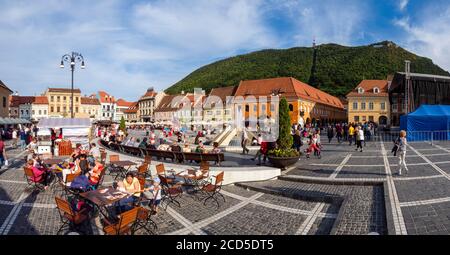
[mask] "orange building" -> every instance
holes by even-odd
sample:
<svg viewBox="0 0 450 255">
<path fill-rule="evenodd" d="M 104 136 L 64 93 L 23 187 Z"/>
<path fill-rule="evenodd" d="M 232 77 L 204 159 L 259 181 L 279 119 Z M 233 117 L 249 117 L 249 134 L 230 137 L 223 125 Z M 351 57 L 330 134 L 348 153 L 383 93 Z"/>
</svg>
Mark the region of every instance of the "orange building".
<svg viewBox="0 0 450 255">
<path fill-rule="evenodd" d="M 245 101 L 241 102 L 237 101 L 234 107 L 237 114 L 243 111 L 246 120 L 252 117 L 259 118 L 265 111 L 269 117 L 276 109 L 278 105 L 270 102 L 270 96 L 274 95 L 278 95 L 287 99 L 289 105 L 291 124 L 298 123 L 313 123 L 319 121 L 326 123 L 346 120 L 346 116 L 343 104 L 338 98 L 291 77 L 283 77 L 267 79 L 241 81 L 235 93 L 235 97 L 243 97 Z M 267 102 L 263 103 L 251 100 L 252 96 L 258 100 L 261 95 L 267 97 Z"/>
</svg>

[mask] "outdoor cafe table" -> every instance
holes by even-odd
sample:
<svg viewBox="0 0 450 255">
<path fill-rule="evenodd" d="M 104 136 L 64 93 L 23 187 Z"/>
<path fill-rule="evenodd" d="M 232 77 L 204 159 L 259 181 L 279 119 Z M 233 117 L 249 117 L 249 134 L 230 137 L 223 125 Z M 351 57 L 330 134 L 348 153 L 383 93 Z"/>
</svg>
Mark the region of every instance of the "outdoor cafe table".
<svg viewBox="0 0 450 255">
<path fill-rule="evenodd" d="M 91 202 L 97 207 L 99 211 L 105 218 L 109 218 L 106 207 L 113 205 L 117 202 L 124 198 L 131 196 L 132 194 L 122 191 L 118 189 L 114 189 L 114 187 L 108 187 L 81 193 L 80 194 L 81 197 Z"/>
<path fill-rule="evenodd" d="M 206 178 L 207 177 L 203 176 L 203 172 L 201 175 L 196 175 L 196 173 L 198 170 L 193 169 L 190 169 L 183 171 L 176 174 L 175 176 L 181 178 L 183 178 L 185 181 L 185 185 L 192 186 L 194 192 L 198 191 L 201 189 L 202 183 Z"/>
<path fill-rule="evenodd" d="M 62 163 L 67 159 L 69 158 L 65 157 L 53 157 L 55 158 L 51 158 L 45 159 L 43 160 L 43 164 L 48 165 L 53 165 Z"/>
<path fill-rule="evenodd" d="M 120 161 L 111 161 L 110 164 L 117 166 L 120 172 L 115 178 L 114 180 L 115 180 L 120 176 L 125 177 L 126 173 L 128 172 L 131 167 L 137 165 L 136 163 L 128 160 L 124 160 Z"/>
</svg>

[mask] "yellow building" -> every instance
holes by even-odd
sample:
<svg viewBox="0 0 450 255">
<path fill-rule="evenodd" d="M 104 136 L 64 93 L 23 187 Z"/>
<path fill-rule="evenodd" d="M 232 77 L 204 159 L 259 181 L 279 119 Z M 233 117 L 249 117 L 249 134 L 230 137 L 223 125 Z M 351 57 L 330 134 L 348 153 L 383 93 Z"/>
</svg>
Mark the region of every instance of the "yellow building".
<svg viewBox="0 0 450 255">
<path fill-rule="evenodd" d="M 390 125 L 390 106 L 388 92 L 389 82 L 386 80 L 363 80 L 354 90 L 347 94 L 348 106 L 348 123 L 358 123 L 373 122 L 382 125 Z"/>
<path fill-rule="evenodd" d="M 0 117 L 9 117 L 10 113 L 9 111 L 10 103 L 10 97 L 13 92 L 11 89 L 9 89 L 0 79 L 0 98 L 1 102 L 0 107 Z"/>
<path fill-rule="evenodd" d="M 247 121 L 251 117 L 255 117 L 259 118 L 264 111 L 270 118 L 271 112 L 276 112 L 278 104 L 269 102 L 271 95 L 278 95 L 282 98 L 286 98 L 289 105 L 291 124 L 298 123 L 302 124 L 319 122 L 326 123 L 341 121 L 346 119 L 344 108 L 342 103 L 339 99 L 309 85 L 299 81 L 291 77 L 281 77 L 268 79 L 241 81 L 236 91 L 235 95 L 237 102 L 234 107 L 236 115 L 242 114 Z M 262 104 L 259 99 L 260 96 L 266 96 L 268 102 Z M 245 98 L 245 103 L 238 102 L 239 97 Z M 259 102 L 251 102 L 252 95 Z"/>
<path fill-rule="evenodd" d="M 49 117 L 66 117 L 71 118 L 71 89 L 59 88 L 48 88 L 46 92 L 45 91 L 45 96 L 47 96 L 49 104 Z M 74 111 L 74 117 L 82 117 L 80 113 L 81 107 L 81 93 L 80 89 L 73 89 L 74 101 L 74 105 L 73 103 Z"/>
</svg>

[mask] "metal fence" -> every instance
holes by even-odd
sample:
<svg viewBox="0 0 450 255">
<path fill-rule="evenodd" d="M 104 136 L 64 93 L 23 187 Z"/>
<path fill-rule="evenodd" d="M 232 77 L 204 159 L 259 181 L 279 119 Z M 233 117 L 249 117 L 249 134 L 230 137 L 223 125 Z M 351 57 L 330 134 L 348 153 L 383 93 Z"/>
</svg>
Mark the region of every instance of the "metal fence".
<svg viewBox="0 0 450 255">
<path fill-rule="evenodd" d="M 450 130 L 443 130 L 441 131 L 407 131 L 407 137 L 408 142 L 429 142 L 431 143 L 439 141 L 450 141 Z M 378 132 L 374 135 L 372 140 L 377 141 L 392 141 L 398 138 L 400 131 L 381 131 L 383 132 Z"/>
</svg>

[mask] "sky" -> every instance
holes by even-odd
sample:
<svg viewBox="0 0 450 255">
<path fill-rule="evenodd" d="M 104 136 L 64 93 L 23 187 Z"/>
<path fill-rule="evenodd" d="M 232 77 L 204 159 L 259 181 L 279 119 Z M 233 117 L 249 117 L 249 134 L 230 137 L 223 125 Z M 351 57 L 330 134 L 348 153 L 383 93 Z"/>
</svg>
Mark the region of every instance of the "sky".
<svg viewBox="0 0 450 255">
<path fill-rule="evenodd" d="M 70 87 L 70 71 L 67 64 L 64 69 L 59 68 L 62 55 L 73 51 L 81 53 L 85 58 L 86 69 L 81 69 L 78 62 L 75 72 L 75 86 L 88 95 L 103 89 L 116 97 L 132 101 L 137 100 L 150 86 L 159 91 L 164 90 L 201 66 L 228 57 L 263 49 L 311 46 L 314 38 L 318 44 L 335 43 L 351 46 L 365 45 L 386 40 L 390 40 L 416 54 L 428 57 L 445 70 L 450 70 L 450 1 L 446 0 L 363 0 L 169 0 L 126 1 L 112 0 L 79 0 L 75 1 L 53 0 L 0 0 L 0 79 L 12 89 L 22 95 L 40 95 L 49 87 Z"/>
</svg>

